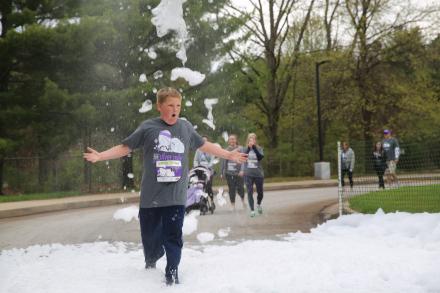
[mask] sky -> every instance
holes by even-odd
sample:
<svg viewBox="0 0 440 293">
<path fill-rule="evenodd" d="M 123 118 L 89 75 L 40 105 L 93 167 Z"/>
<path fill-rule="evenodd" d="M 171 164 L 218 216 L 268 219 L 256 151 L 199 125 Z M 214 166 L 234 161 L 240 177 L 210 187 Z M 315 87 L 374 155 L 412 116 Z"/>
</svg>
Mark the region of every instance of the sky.
<svg viewBox="0 0 440 293">
<path fill-rule="evenodd" d="M 4 250 L 0 252 L 0 293 L 59 293 L 144 292 L 208 292 L 212 293 L 299 292 L 321 293 L 330 292 L 361 292 L 390 293 L 394 292 L 429 293 L 440 292 L 440 214 L 383 213 L 380 209 L 375 215 L 347 215 L 320 225 L 309 233 L 294 232 L 279 236 L 279 240 L 253 240 L 235 242 L 228 240 L 229 227 L 225 227 L 216 233 L 198 233 L 197 228 L 198 217 L 195 212 L 185 219 L 185 234 L 196 233 L 200 245 L 184 245 L 179 273 L 181 284 L 167 288 L 164 282 L 165 258 L 160 259 L 155 270 L 145 270 L 141 245 L 137 243 L 113 242 L 98 242 L 75 245 L 37 245 L 22 249 Z M 136 206 L 116 211 L 114 218 L 126 222 L 135 220 Z"/>
</svg>

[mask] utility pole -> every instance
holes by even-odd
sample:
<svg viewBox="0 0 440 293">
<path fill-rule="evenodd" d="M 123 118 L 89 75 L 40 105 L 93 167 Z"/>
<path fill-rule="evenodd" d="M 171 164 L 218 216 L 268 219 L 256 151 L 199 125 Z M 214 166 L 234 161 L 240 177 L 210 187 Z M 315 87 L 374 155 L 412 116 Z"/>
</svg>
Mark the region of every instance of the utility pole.
<svg viewBox="0 0 440 293">
<path fill-rule="evenodd" d="M 321 65 L 329 62 L 329 60 L 322 60 L 324 61 L 316 62 L 315 65 L 316 71 L 315 69 L 316 77 L 316 89 L 317 107 L 318 127 L 318 131 L 319 151 L 319 161 L 323 163 L 323 139 L 321 117 L 321 113 L 320 92 L 320 77 L 319 68 Z"/>
</svg>

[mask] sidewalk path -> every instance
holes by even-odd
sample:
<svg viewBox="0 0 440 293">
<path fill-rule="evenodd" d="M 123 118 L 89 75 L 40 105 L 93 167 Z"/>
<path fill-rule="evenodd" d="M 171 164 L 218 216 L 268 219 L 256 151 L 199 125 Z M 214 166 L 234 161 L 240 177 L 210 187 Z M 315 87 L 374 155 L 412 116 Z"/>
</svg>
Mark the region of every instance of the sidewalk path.
<svg viewBox="0 0 440 293">
<path fill-rule="evenodd" d="M 139 192 L 127 192 L 125 193 L 101 194 L 68 197 L 55 199 L 41 200 L 25 201 L 0 203 L 0 218 L 6 218 L 23 216 L 35 214 L 81 208 L 104 206 L 139 202 Z M 285 190 L 293 189 L 314 188 L 337 186 L 337 180 L 329 179 L 331 180 L 310 180 L 286 182 L 269 183 L 265 183 L 264 191 Z M 227 190 L 227 187 L 223 186 L 224 190 Z"/>
</svg>

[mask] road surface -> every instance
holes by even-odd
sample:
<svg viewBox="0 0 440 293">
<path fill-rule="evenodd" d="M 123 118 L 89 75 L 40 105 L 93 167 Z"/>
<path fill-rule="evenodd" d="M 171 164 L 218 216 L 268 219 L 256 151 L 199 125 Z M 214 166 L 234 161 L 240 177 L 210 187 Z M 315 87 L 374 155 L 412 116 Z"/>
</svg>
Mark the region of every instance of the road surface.
<svg viewBox="0 0 440 293">
<path fill-rule="evenodd" d="M 198 216 L 198 231 L 184 237 L 185 245 L 198 244 L 197 233 L 208 232 L 216 234 L 219 229 L 229 228 L 229 235 L 216 242 L 237 241 L 251 239 L 276 239 L 277 235 L 298 231 L 307 232 L 321 222 L 319 213 L 325 207 L 337 202 L 337 187 L 302 189 L 265 192 L 263 203 L 264 214 L 250 219 L 248 210 L 242 210 L 240 200 L 236 203 L 237 211 L 231 211 L 228 203 L 224 206 L 218 206 L 213 215 Z M 21 217 L 4 219 L 0 219 L 0 250 L 15 248 L 24 248 L 32 245 L 57 243 L 66 244 L 75 244 L 99 241 L 119 241 L 139 243 L 140 239 L 139 225 L 138 221 L 125 222 L 120 220 L 114 220 L 113 215 L 116 211 L 129 205 L 117 205 L 104 207 L 79 209 Z"/>
</svg>

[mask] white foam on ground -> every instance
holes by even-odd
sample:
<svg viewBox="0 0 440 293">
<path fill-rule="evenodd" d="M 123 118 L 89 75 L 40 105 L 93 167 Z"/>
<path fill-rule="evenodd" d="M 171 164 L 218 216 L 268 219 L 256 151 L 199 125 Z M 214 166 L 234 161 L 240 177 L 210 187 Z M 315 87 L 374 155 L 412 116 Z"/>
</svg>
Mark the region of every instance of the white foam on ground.
<svg viewBox="0 0 440 293">
<path fill-rule="evenodd" d="M 213 233 L 205 232 L 201 232 L 203 233 L 199 233 L 197 236 L 198 241 L 203 244 L 204 243 L 210 242 L 210 241 L 214 240 L 215 236 Z"/>
<path fill-rule="evenodd" d="M 224 206 L 226 203 L 225 195 L 224 193 L 224 189 L 220 187 L 216 196 L 217 202 L 218 205 L 220 206 Z"/>
<path fill-rule="evenodd" d="M 200 214 L 200 211 L 192 211 L 187 215 L 185 216 L 183 228 L 183 235 L 189 235 L 197 231 L 198 223 L 198 219 L 197 219 Z"/>
<path fill-rule="evenodd" d="M 121 220 L 126 222 L 130 222 L 133 220 L 138 220 L 139 208 L 136 206 L 130 206 L 125 208 L 119 209 L 113 214 L 113 219 L 117 220 Z"/>
<path fill-rule="evenodd" d="M 218 230 L 217 235 L 221 238 L 227 237 L 229 234 L 231 230 L 231 228 L 229 227 L 225 228 L 223 228 Z"/>
<path fill-rule="evenodd" d="M 15 293 L 66 293 L 89 292 L 93 293 L 148 292 L 182 292 L 204 293 L 208 289 L 214 293 L 231 293 L 268 292 L 285 293 L 296 292 L 319 293 L 371 293 L 399 293 L 403 292 L 420 293 L 440 292 L 440 214 L 418 214 L 400 213 L 384 214 L 380 212 L 374 215 L 352 215 L 329 221 L 307 233 L 291 233 L 279 241 L 273 240 L 244 241 L 238 243 L 230 242 L 226 245 L 201 244 L 194 247 L 184 246 L 179 272 L 181 284 L 168 289 L 164 283 L 165 258 L 160 259 L 155 270 L 145 270 L 142 248 L 140 244 L 98 242 L 78 245 L 38 245 L 23 249 L 2 250 L 0 254 L 0 292 Z"/>
</svg>

